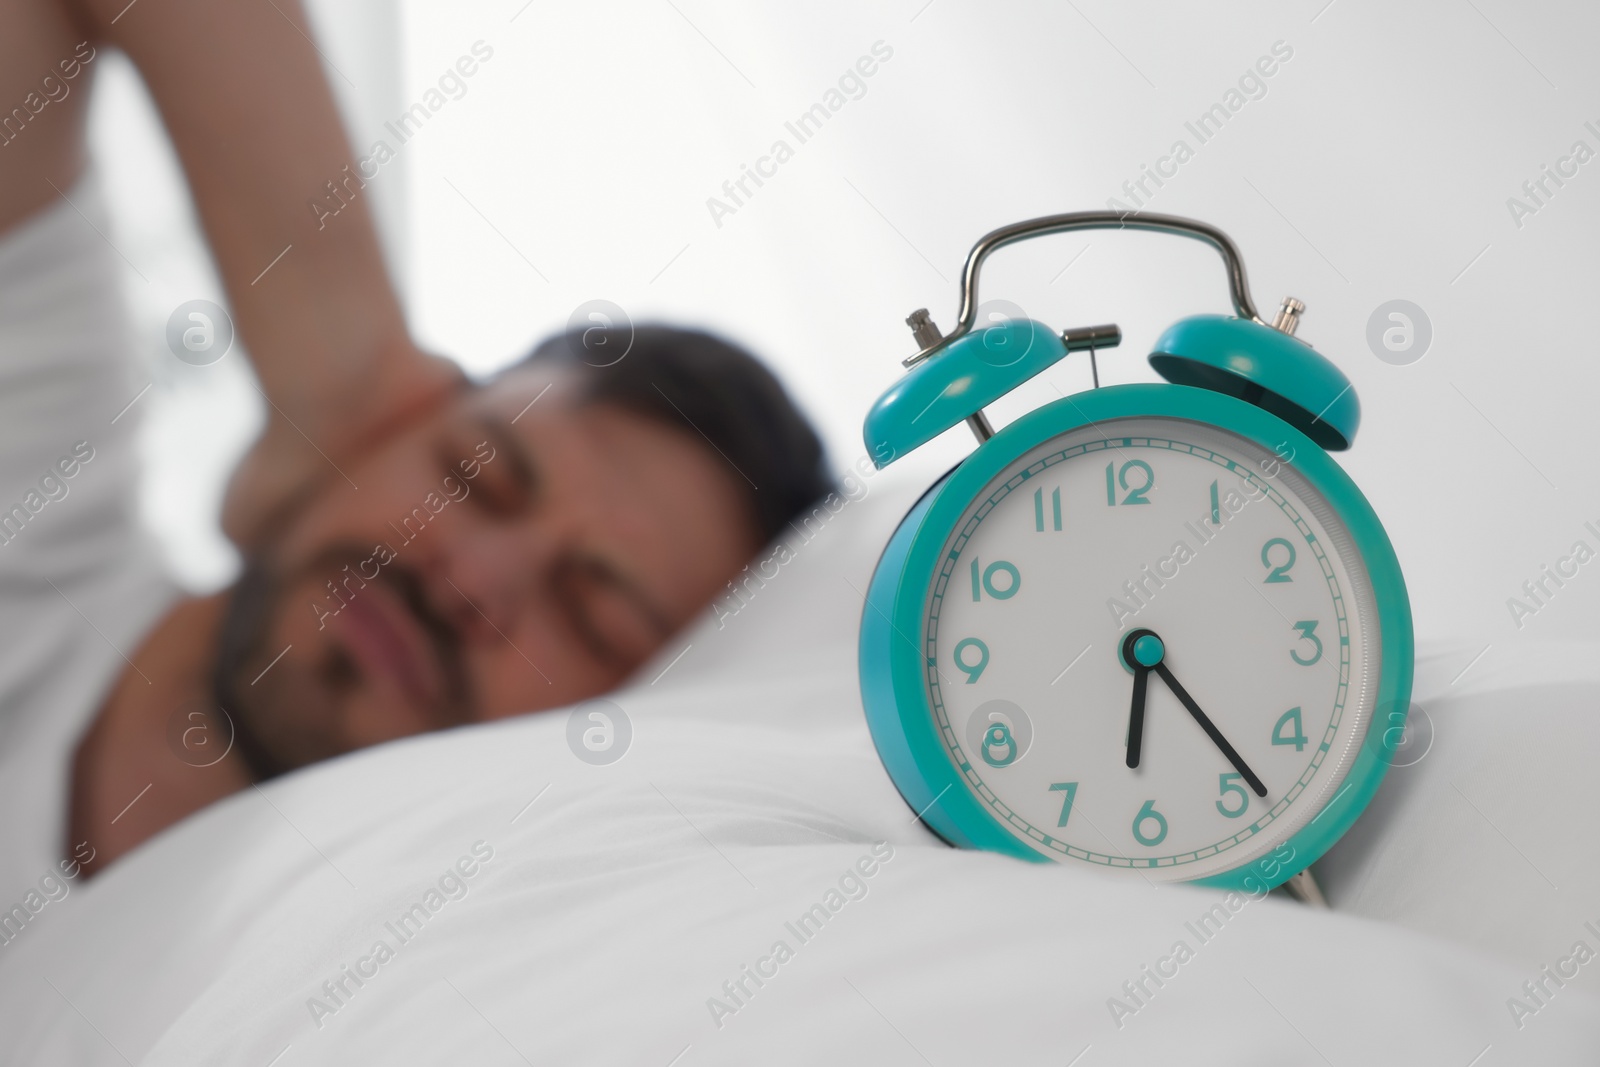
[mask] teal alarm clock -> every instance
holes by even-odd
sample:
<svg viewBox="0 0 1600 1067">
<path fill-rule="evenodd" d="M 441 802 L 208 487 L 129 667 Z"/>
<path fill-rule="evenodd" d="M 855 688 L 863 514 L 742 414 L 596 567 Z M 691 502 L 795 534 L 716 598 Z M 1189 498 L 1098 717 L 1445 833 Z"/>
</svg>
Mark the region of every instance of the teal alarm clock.
<svg viewBox="0 0 1600 1067">
<path fill-rule="evenodd" d="M 1311 900 L 1319 897 L 1306 869 L 1344 833 L 1370 801 L 1403 734 L 1412 676 L 1413 640 L 1407 591 L 1391 542 L 1366 498 L 1328 453 L 1351 446 L 1361 415 L 1348 378 L 1295 334 L 1303 304 L 1288 298 L 1270 325 L 1255 313 L 1240 255 L 1227 235 L 1206 224 L 1169 216 L 1081 212 L 1022 222 L 987 234 L 967 256 L 959 323 L 945 338 L 922 310 L 908 320 L 922 349 L 865 418 L 866 449 L 884 466 L 965 420 L 980 440 L 977 449 L 918 500 L 887 544 L 869 587 L 860 630 L 860 673 L 866 717 L 880 757 L 907 804 L 946 842 L 1024 857 L 1134 871 L 1150 880 L 1192 881 L 1253 891 L 1287 882 Z M 1168 384 L 1099 385 L 1036 408 L 995 432 L 982 408 L 1071 353 L 1119 344 L 1117 326 L 1057 330 L 1027 317 L 978 323 L 978 273 L 994 249 L 1034 236 L 1091 228 L 1145 229 L 1203 239 L 1223 256 L 1235 314 L 1187 317 L 1163 333 L 1149 361 Z"/>
</svg>

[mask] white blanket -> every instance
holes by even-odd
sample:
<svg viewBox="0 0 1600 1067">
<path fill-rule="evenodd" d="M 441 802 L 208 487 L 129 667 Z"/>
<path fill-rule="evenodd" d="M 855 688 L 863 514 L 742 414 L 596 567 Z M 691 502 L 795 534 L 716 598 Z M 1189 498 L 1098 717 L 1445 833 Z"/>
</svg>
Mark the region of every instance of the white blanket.
<svg viewBox="0 0 1600 1067">
<path fill-rule="evenodd" d="M 1341 913 L 950 850 L 918 826 L 881 769 L 862 719 L 855 672 L 856 617 L 876 553 L 928 471 L 882 474 L 737 613 L 706 621 L 613 699 L 632 720 L 631 750 L 611 766 L 586 765 L 568 749 L 565 711 L 408 740 L 310 769 L 213 806 L 44 908 L 0 956 L 0 1057 L 21 1064 L 602 1063 L 681 1065 L 724 1063 L 1352 1064 L 1593 1063 L 1600 1057 L 1599 965 L 1584 966 L 1533 1004 L 1526 991 L 1582 941 L 1597 948 L 1592 805 L 1564 807 L 1538 777 L 1547 766 L 1575 773 L 1596 750 L 1594 726 L 1573 710 L 1566 747 L 1542 764 L 1501 735 L 1493 688 L 1445 685 L 1449 700 L 1426 694 L 1438 751 L 1393 775 L 1374 813 L 1326 864 Z M 1568 678 L 1564 700 L 1594 707 L 1595 684 Z M 1471 802 L 1517 825 L 1473 826 Z M 1496 778 L 1495 750 L 1513 752 L 1510 779 Z M 1534 831 L 1535 816 L 1562 824 L 1549 840 Z"/>
</svg>

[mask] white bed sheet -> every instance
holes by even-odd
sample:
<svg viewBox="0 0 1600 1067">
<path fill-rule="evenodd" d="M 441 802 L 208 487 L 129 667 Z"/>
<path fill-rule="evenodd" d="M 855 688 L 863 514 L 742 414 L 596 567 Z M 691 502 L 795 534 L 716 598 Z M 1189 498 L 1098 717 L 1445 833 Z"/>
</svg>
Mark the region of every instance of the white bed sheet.
<svg viewBox="0 0 1600 1067">
<path fill-rule="evenodd" d="M 586 766 L 566 748 L 566 713 L 551 713 L 383 746 L 241 794 L 190 819 L 45 910 L 0 956 L 0 1023 L 5 1061 L 25 1064 L 598 1063 L 1121 1063 L 1590 1063 L 1600 1048 L 1600 1007 L 1588 966 L 1535 1013 L 1514 1021 L 1506 1002 L 1580 938 L 1596 865 L 1591 834 L 1538 836 L 1551 814 L 1543 768 L 1576 773 L 1597 750 L 1581 707 L 1598 689 L 1579 675 L 1537 701 L 1575 731 L 1557 753 L 1522 733 L 1529 670 L 1508 654 L 1449 686 L 1453 649 L 1426 660 L 1419 692 L 1437 727 L 1429 756 L 1394 773 L 1374 812 L 1323 866 L 1339 915 L 1220 894 L 949 850 L 916 824 L 878 763 L 862 719 L 855 678 L 854 627 L 875 555 L 928 471 L 882 474 L 735 617 L 707 621 L 614 699 L 633 720 L 632 749 L 612 766 Z M 481 841 L 464 896 L 441 903 L 404 945 L 388 926 Z M 808 940 L 789 928 L 865 857 L 872 870 Z M 399 949 L 337 1003 L 322 990 L 382 940 Z M 1146 975 L 1181 942 L 1191 954 L 1159 988 Z M 1516 841 L 1543 875 L 1518 874 L 1515 852 L 1495 852 L 1495 833 Z M 1497 830 L 1473 826 L 1463 796 L 1506 821 Z M 1224 909 L 1203 940 L 1194 924 L 1220 901 Z M 1509 773 L 1515 802 L 1493 799 Z M 756 987 L 743 968 L 776 970 Z M 793 955 L 763 965 L 781 939 Z M 723 984 L 744 980 L 738 1001 Z"/>
</svg>

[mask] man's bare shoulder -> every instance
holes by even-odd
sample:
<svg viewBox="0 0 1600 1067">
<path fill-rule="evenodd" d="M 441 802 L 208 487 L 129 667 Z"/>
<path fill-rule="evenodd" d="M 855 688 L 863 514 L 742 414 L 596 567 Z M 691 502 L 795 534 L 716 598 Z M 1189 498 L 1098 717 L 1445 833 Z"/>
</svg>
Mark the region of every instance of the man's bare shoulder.
<svg viewBox="0 0 1600 1067">
<path fill-rule="evenodd" d="M 83 167 L 88 90 L 99 50 L 69 6 L 57 0 L 17 0 L 0 6 L 0 234 L 50 202 L 69 187 Z"/>
</svg>

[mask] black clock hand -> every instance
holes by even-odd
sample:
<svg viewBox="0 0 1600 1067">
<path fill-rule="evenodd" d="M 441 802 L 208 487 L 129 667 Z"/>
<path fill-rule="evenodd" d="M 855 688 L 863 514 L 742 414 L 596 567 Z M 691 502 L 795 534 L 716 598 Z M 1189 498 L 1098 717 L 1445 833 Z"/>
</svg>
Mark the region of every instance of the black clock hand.
<svg viewBox="0 0 1600 1067">
<path fill-rule="evenodd" d="M 1258 796 L 1265 797 L 1268 791 L 1265 786 L 1177 680 L 1164 662 L 1158 662 L 1153 668 L 1223 753 L 1229 761 L 1251 786 Z"/>
<path fill-rule="evenodd" d="M 1137 768 L 1140 763 L 1148 677 L 1152 665 L 1160 659 L 1164 648 L 1159 637 L 1147 629 L 1138 629 L 1129 633 L 1123 640 L 1121 647 L 1121 660 L 1132 671 L 1134 678 L 1127 738 L 1126 766 L 1132 769 Z"/>
<path fill-rule="evenodd" d="M 1135 667 L 1134 674 L 1132 696 L 1128 729 L 1126 756 L 1126 765 L 1130 768 L 1138 768 L 1140 761 L 1148 675 L 1150 669 Z"/>
</svg>

